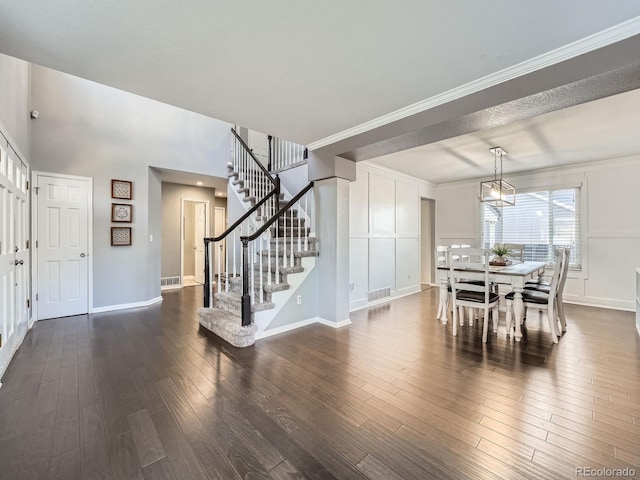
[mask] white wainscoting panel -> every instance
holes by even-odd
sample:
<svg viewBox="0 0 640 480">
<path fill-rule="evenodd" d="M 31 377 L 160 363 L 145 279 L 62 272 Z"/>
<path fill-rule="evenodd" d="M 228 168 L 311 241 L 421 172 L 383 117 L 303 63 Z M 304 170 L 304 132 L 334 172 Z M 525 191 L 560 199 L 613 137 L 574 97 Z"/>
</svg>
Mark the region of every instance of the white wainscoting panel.
<svg viewBox="0 0 640 480">
<path fill-rule="evenodd" d="M 590 235 L 593 231 L 606 232 L 610 235 L 630 233 L 636 233 L 640 231 L 640 216 L 637 212 L 637 207 L 640 203 L 640 190 L 637 185 L 640 177 L 640 164 L 638 165 L 626 165 L 608 170 L 601 170 L 589 174 L 588 180 L 589 184 L 589 191 L 587 215 Z"/>
<path fill-rule="evenodd" d="M 369 280 L 369 238 L 352 238 L 350 241 L 349 264 L 350 278 L 350 303 L 361 301 L 367 301 L 367 296 Z"/>
<path fill-rule="evenodd" d="M 396 290 L 402 290 L 420 283 L 420 262 L 418 261 L 420 257 L 419 246 L 419 239 L 417 238 L 399 238 L 396 242 Z"/>
<path fill-rule="evenodd" d="M 396 271 L 395 264 L 395 259 L 396 251 L 394 238 L 372 238 L 370 241 L 370 259 L 371 257 L 369 272 L 369 291 L 373 291 L 388 287 L 391 287 L 391 291 L 395 290 L 395 275 Z"/>
<path fill-rule="evenodd" d="M 585 297 L 605 298 L 617 301 L 628 301 L 631 305 L 635 295 L 635 271 L 636 265 L 640 264 L 640 239 L 632 238 L 590 238 L 588 244 L 590 257 L 589 272 L 589 277 L 585 282 Z"/>
<path fill-rule="evenodd" d="M 475 238 L 477 226 L 476 221 L 478 206 L 477 194 L 479 193 L 479 181 L 476 187 L 466 186 L 461 186 L 439 190 L 438 199 L 436 203 L 437 213 L 437 238 L 441 239 L 470 238 Z M 439 243 L 447 245 L 456 242 L 441 242 Z"/>
<path fill-rule="evenodd" d="M 371 220 L 371 233 L 375 235 L 393 235 L 395 232 L 395 199 L 395 180 L 374 174 L 370 174 L 369 189 L 370 210 Z"/>
<path fill-rule="evenodd" d="M 419 189 L 417 185 L 398 181 L 396 184 L 396 201 L 397 229 L 396 233 L 402 235 L 420 235 L 420 202 Z"/>
<path fill-rule="evenodd" d="M 369 233 L 369 176 L 368 172 L 359 170 L 357 173 L 357 181 L 349 183 L 349 197 L 350 201 L 349 208 L 349 227 L 350 235 L 366 234 Z"/>
</svg>

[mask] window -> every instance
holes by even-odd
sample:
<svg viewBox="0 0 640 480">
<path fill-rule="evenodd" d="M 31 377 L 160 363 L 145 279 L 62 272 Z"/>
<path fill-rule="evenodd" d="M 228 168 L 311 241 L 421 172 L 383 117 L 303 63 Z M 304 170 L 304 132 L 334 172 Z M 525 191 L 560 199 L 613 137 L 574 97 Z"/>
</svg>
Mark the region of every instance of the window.
<svg viewBox="0 0 640 480">
<path fill-rule="evenodd" d="M 520 192 L 516 194 L 516 205 L 502 208 L 481 204 L 481 227 L 482 243 L 485 248 L 490 248 L 496 243 L 512 243 L 525 244 L 524 260 L 554 263 L 554 251 L 558 246 L 571 247 L 570 266 L 577 269 L 581 268 L 580 211 L 580 188 L 569 188 Z"/>
</svg>

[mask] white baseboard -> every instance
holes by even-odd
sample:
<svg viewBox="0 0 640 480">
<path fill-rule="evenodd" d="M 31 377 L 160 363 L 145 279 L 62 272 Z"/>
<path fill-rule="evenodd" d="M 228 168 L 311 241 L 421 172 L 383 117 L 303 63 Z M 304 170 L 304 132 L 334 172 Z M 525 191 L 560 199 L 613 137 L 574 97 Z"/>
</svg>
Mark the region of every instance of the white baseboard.
<svg viewBox="0 0 640 480">
<path fill-rule="evenodd" d="M 333 322 L 321 317 L 311 317 L 311 318 L 290 324 L 256 333 L 256 340 L 265 338 L 313 324 L 318 323 L 337 329 L 352 324 L 351 320 L 347 319 L 339 322 Z"/>
<path fill-rule="evenodd" d="M 3 345 L 3 353 L 5 354 L 0 356 L 0 379 L 3 377 L 13 357 L 18 349 L 22 343 L 25 337 L 28 330 L 27 326 L 28 322 L 24 322 L 19 326 L 20 330 L 16 335 L 15 339 L 9 344 Z"/>
<path fill-rule="evenodd" d="M 423 291 L 419 285 L 397 291 L 392 295 L 388 297 L 370 302 L 362 303 L 364 301 L 361 300 L 353 302 L 350 306 L 350 312 L 358 311 L 362 309 L 376 306 L 387 303 L 394 300 Z"/>
<path fill-rule="evenodd" d="M 635 307 L 634 303 L 620 300 L 614 300 L 605 298 L 593 297 L 577 297 L 569 296 L 565 294 L 562 300 L 566 303 L 593 307 L 626 311 L 635 311 Z"/>
<path fill-rule="evenodd" d="M 256 334 L 256 340 L 265 338 L 299 328 L 313 324 L 317 323 L 316 318 L 312 318 L 301 321 L 275 328 L 258 332 Z"/>
<path fill-rule="evenodd" d="M 336 322 L 331 321 L 323 318 L 321 317 L 315 317 L 316 322 L 321 324 L 327 326 L 337 329 L 351 324 L 352 323 L 350 319 L 348 318 L 344 320 Z"/>
<path fill-rule="evenodd" d="M 178 289 L 184 288 L 182 284 L 178 284 L 176 285 L 169 285 L 161 286 L 161 291 Z"/>
<path fill-rule="evenodd" d="M 126 309 L 137 308 L 149 306 L 163 301 L 163 298 L 160 296 L 146 301 L 115 305 L 112 305 L 100 307 L 95 307 L 92 309 L 92 313 L 99 313 L 111 311 L 122 310 Z"/>
</svg>

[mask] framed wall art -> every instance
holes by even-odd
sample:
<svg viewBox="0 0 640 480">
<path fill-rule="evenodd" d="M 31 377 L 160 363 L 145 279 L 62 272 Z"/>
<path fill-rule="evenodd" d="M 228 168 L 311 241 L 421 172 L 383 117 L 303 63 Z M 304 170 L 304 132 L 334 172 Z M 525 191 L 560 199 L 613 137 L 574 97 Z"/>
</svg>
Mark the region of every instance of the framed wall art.
<svg viewBox="0 0 640 480">
<path fill-rule="evenodd" d="M 111 246 L 130 246 L 132 243 L 131 227 L 111 227 Z"/>
<path fill-rule="evenodd" d="M 123 180 L 119 180 L 111 179 L 111 197 L 117 199 L 121 199 L 132 200 L 132 182 Z"/>
<path fill-rule="evenodd" d="M 117 222 L 132 223 L 133 205 L 127 204 L 122 204 L 112 203 L 111 222 Z"/>
</svg>

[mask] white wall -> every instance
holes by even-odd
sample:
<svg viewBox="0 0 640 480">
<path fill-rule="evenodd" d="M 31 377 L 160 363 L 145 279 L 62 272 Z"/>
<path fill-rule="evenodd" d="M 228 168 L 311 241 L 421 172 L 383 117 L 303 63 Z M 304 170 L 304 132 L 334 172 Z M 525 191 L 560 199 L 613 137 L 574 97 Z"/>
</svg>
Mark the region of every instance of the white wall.
<svg viewBox="0 0 640 480">
<path fill-rule="evenodd" d="M 30 140 L 31 120 L 29 115 L 30 107 L 30 64 L 15 58 L 0 54 L 0 122 L 12 140 L 12 145 L 19 150 L 26 161 L 30 161 Z"/>
<path fill-rule="evenodd" d="M 420 222 L 420 196 L 433 198 L 435 188 L 426 182 L 383 168 L 363 163 L 357 163 L 356 181 L 350 184 L 349 235 L 350 308 L 354 309 L 368 304 L 368 293 L 385 288 L 390 288 L 392 298 L 420 290 Z"/>
<path fill-rule="evenodd" d="M 566 167 L 548 169 L 517 175 L 510 175 L 507 180 L 518 188 L 583 185 L 581 191 L 583 259 L 582 271 L 570 271 L 565 289 L 565 301 L 576 303 L 633 310 L 635 294 L 634 271 L 640 264 L 640 216 L 637 209 L 640 204 L 640 189 L 638 185 L 640 177 L 640 156 L 636 156 Z M 478 198 L 479 180 L 438 185 L 436 207 L 437 229 L 437 244 L 468 243 L 476 246 L 479 241 L 479 205 Z"/>
<path fill-rule="evenodd" d="M 226 177 L 226 165 L 230 157 L 230 124 L 46 68 L 32 65 L 32 107 L 40 111 L 39 119 L 32 121 L 32 170 L 94 177 L 94 224 L 93 229 L 94 307 L 107 307 L 148 301 L 160 296 L 160 272 L 161 190 L 158 175 L 150 172 L 150 167 L 158 167 L 222 177 Z M 131 180 L 134 186 L 133 246 L 114 248 L 109 246 L 110 208 L 110 179 Z"/>
<path fill-rule="evenodd" d="M 9 145 L 14 148 L 23 161 L 29 161 L 30 144 L 29 91 L 29 64 L 25 62 L 0 54 L 0 133 L 0 141 L 5 149 Z M 4 374 L 11 360 L 24 338 L 29 322 L 25 316 L 14 314 L 13 318 L 8 317 L 11 310 L 6 308 L 5 304 L 0 303 L 0 333 L 8 334 L 10 325 L 14 324 L 13 334 L 3 337 L 0 349 L 0 380 Z M 0 276 L 0 289 L 7 285 L 4 280 L 9 281 L 10 273 L 4 277 Z M 7 233 L 0 230 L 0 240 Z M 2 261 L 9 260 L 7 255 L 2 257 Z M 0 218 L 0 229 L 4 221 Z M 9 137 L 6 144 L 3 137 Z M 2 302 L 2 293 L 0 293 L 0 302 Z M 2 267 L 3 273 L 7 270 Z M 4 215 L 0 211 L 0 217 Z M 33 297 L 29 293 L 29 298 Z"/>
</svg>

